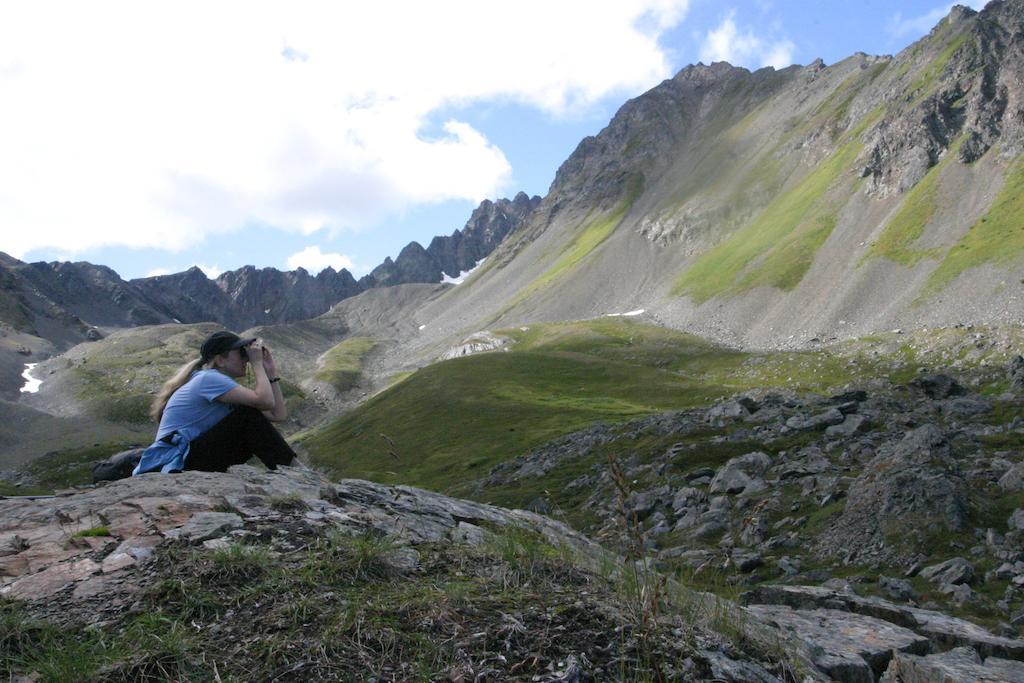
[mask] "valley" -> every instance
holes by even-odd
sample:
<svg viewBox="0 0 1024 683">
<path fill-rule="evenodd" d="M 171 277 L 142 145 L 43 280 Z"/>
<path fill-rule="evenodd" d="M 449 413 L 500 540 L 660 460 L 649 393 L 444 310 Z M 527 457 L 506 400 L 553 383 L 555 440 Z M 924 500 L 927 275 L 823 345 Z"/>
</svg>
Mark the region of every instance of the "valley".
<svg viewBox="0 0 1024 683">
<path fill-rule="evenodd" d="M 90 263 L 23 263 L 0 252 L 0 503 L 18 511 L 0 538 L 0 593 L 24 597 L 31 609 L 0 599 L 0 645 L 30 631 L 54 654 L 73 644 L 32 620 L 77 613 L 72 641 L 97 648 L 94 671 L 159 673 L 164 652 L 147 653 L 138 671 L 91 639 L 89 601 L 108 587 L 119 596 L 107 615 L 119 639 L 196 628 L 195 651 L 167 655 L 171 673 L 212 643 L 215 622 L 236 633 L 251 618 L 262 628 L 252 652 L 217 650 L 238 676 L 352 675 L 351 661 L 387 661 L 386 680 L 490 671 L 496 676 L 568 681 L 580 651 L 593 648 L 592 671 L 656 681 L 662 656 L 675 676 L 734 681 L 871 681 L 962 680 L 1024 680 L 1024 179 L 1024 2 L 993 0 L 982 12 L 955 6 L 930 33 L 899 53 L 752 71 L 722 63 L 692 65 L 621 107 L 601 133 L 583 139 L 559 169 L 546 196 L 482 201 L 460 231 L 408 246 L 357 281 L 349 272 L 240 268 L 210 280 L 200 270 L 129 281 Z M 291 417 L 281 428 L 310 470 L 180 475 L 217 495 L 178 491 L 175 478 L 143 477 L 92 487 L 90 463 L 153 438 L 147 407 L 161 384 L 212 331 L 225 327 L 265 340 L 274 353 Z M 248 579 L 271 592 L 294 570 L 318 599 L 298 615 L 242 589 Z M 569 648 L 526 638 L 524 623 L 587 633 Z M 342 632 L 344 667 L 298 637 L 310 623 L 323 640 Z M 187 567 L 196 602 L 168 587 L 174 563 Z M 131 606 L 136 592 L 167 624 L 140 624 Z M 53 563 L 40 570 L 20 524 L 32 528 Z M 433 618 L 451 636 L 435 643 L 425 624 Z M 93 520 L 106 491 L 121 498 Z M 478 643 L 462 631 L 468 622 L 488 636 Z M 20 392 L 28 365 L 38 391 Z M 393 620 L 389 600 L 412 606 Z M 105 519 L 130 520 L 112 532 Z"/>
</svg>

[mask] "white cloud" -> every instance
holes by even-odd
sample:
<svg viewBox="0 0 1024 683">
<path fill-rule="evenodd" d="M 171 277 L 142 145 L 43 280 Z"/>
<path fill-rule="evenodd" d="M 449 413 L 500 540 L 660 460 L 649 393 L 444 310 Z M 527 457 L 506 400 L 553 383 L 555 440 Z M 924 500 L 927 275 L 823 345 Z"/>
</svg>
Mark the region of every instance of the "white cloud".
<svg viewBox="0 0 1024 683">
<path fill-rule="evenodd" d="M 898 12 L 889 20 L 888 32 L 899 39 L 909 36 L 920 36 L 926 34 L 944 18 L 948 15 L 953 6 L 958 4 L 971 7 L 972 9 L 979 10 L 985 6 L 987 0 L 958 0 L 954 2 L 948 2 L 924 14 L 904 19 L 903 14 Z"/>
<path fill-rule="evenodd" d="M 736 10 L 730 10 L 719 26 L 707 32 L 700 50 L 700 58 L 702 62 L 710 63 L 724 61 L 736 66 L 743 66 L 753 68 L 768 66 L 783 68 L 792 64 L 795 45 L 787 39 L 769 41 L 756 34 L 749 28 L 739 28 L 735 20 Z"/>
<path fill-rule="evenodd" d="M 166 275 L 170 274 L 172 272 L 170 269 L 161 267 L 162 268 L 156 268 L 151 270 L 146 273 L 145 277 L 152 277 Z"/>
<path fill-rule="evenodd" d="M 484 101 L 515 101 L 561 116 L 615 93 L 634 94 L 671 74 L 659 37 L 684 17 L 689 0 L 621 0 L 614 2 L 523 0 L 514 8 L 472 0 L 354 3 L 317 2 L 284 4 L 261 1 L 138 3 L 125 0 L 98 3 L 66 2 L 0 4 L 0 89 L 4 94 L 0 148 L 0 222 L 5 228 L 0 249 L 17 256 L 33 248 L 59 246 L 70 252 L 109 245 L 182 249 L 199 243 L 204 235 L 231 232 L 252 221 L 300 233 L 366 227 L 415 205 L 455 199 L 477 200 L 505 191 L 512 172 L 503 152 L 466 122 L 452 119 L 436 137 L 424 134 L 425 126 L 439 109 Z"/>
<path fill-rule="evenodd" d="M 319 246 L 310 246 L 288 257 L 287 264 L 289 269 L 303 268 L 315 275 L 325 268 L 330 267 L 337 271 L 346 268 L 351 272 L 354 268 L 354 264 L 349 257 L 339 253 L 322 253 Z"/>
<path fill-rule="evenodd" d="M 762 59 L 762 66 L 771 66 L 777 69 L 788 67 L 794 63 L 793 57 L 793 53 L 796 47 L 794 43 L 788 40 L 782 40 L 769 45 Z"/>
<path fill-rule="evenodd" d="M 195 264 L 199 269 L 203 271 L 206 276 L 210 279 L 215 279 L 224 271 L 216 265 Z"/>
</svg>

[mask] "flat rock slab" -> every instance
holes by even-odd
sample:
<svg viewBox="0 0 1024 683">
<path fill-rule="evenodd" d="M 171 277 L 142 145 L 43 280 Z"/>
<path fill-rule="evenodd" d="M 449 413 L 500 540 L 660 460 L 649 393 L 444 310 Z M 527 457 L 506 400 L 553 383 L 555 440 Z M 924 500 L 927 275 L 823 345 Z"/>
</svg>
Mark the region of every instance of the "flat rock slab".
<svg viewBox="0 0 1024 683">
<path fill-rule="evenodd" d="M 961 683 L 968 681 L 975 683 L 1024 683 L 1024 663 L 1017 661 L 991 657 L 983 661 L 974 649 L 967 647 L 960 647 L 947 652 L 924 656 L 902 653 L 895 653 L 880 683 Z"/>
<path fill-rule="evenodd" d="M 926 654 L 930 647 L 929 639 L 910 630 L 873 617 L 829 609 L 798 610 L 778 605 L 751 605 L 746 610 L 761 621 L 776 625 L 782 631 L 791 633 L 810 646 L 814 664 L 832 678 L 843 683 L 873 683 L 886 669 L 894 651 L 921 654 Z"/>
<path fill-rule="evenodd" d="M 599 545 L 557 521 L 523 510 L 507 510 L 409 487 L 392 487 L 353 479 L 335 483 L 308 469 L 282 468 L 275 472 L 240 465 L 225 473 L 187 472 L 176 474 L 148 474 L 42 499 L 0 499 L 0 596 L 27 601 L 47 600 L 71 586 L 72 596 L 84 598 L 101 594 L 115 600 L 136 588 L 126 579 L 137 565 L 150 559 L 159 545 L 176 540 L 208 548 L 229 544 L 229 534 L 250 524 L 276 524 L 281 518 L 281 502 L 301 504 L 303 522 L 315 526 L 330 526 L 353 536 L 375 531 L 397 541 L 399 545 L 454 542 L 476 545 L 493 536 L 490 529 L 510 527 L 530 529 L 555 545 L 569 548 L 596 561 L 608 555 Z M 409 549 L 395 552 L 388 560 L 401 567 L 416 566 L 419 554 Z M 76 534 L 103 526 L 109 535 L 95 537 Z"/>
<path fill-rule="evenodd" d="M 704 650 L 698 654 L 707 662 L 714 680 L 730 683 L 782 683 L 781 679 L 769 673 L 762 667 L 754 663 L 734 660 L 720 652 Z"/>
<path fill-rule="evenodd" d="M 238 515 L 233 513 L 219 512 L 196 512 L 186 524 L 179 528 L 166 532 L 165 536 L 197 543 L 219 537 L 232 530 L 242 528 L 244 520 Z"/>
<path fill-rule="evenodd" d="M 743 594 L 742 602 L 747 605 L 783 605 L 798 609 L 811 610 L 819 608 L 835 609 L 856 614 L 871 616 L 911 630 L 931 641 L 934 650 L 943 651 L 962 646 L 974 648 L 982 657 L 998 657 L 1017 660 L 1024 660 L 1024 640 L 1007 638 L 995 635 L 973 623 L 934 611 L 900 605 L 878 598 L 860 596 L 819 586 L 799 586 L 765 585 Z"/>
</svg>

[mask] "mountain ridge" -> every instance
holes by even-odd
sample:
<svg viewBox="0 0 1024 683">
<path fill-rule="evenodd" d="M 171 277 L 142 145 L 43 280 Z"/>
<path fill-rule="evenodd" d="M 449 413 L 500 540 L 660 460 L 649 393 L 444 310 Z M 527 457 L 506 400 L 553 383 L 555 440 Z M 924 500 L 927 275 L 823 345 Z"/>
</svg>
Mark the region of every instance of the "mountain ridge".
<svg viewBox="0 0 1024 683">
<path fill-rule="evenodd" d="M 246 265 L 210 279 L 198 266 L 179 273 L 124 280 L 109 267 L 83 262 L 23 262 L 0 252 L 0 319 L 7 329 L 0 350 L 30 356 L 45 356 L 102 334 L 97 328 L 115 328 L 157 324 L 214 321 L 233 329 L 308 320 L 324 313 L 334 304 L 367 290 L 396 284 L 440 282 L 446 276 L 454 277 L 470 269 L 489 254 L 541 201 L 520 192 L 512 199 L 484 200 L 472 213 L 464 227 L 447 236 L 435 236 L 426 250 L 414 241 L 404 248 L 394 261 L 390 258 L 358 281 L 345 268 L 337 272 L 329 266 L 313 277 L 303 267 L 289 272 Z M 12 370 L 20 366 L 19 362 L 3 363 Z M 12 376 L 6 389 L 16 387 Z"/>
<path fill-rule="evenodd" d="M 980 12 L 957 7 L 928 35 L 894 56 L 854 55 L 836 63 L 750 71 L 726 64 L 694 65 L 623 105 L 599 135 L 585 138 L 559 170 L 549 193 L 524 225 L 507 239 L 468 287 L 446 293 L 423 311 L 423 317 L 458 337 L 491 327 L 586 318 L 642 308 L 651 320 L 744 348 L 801 347 L 815 340 L 844 339 L 893 328 L 1020 322 L 1024 242 L 1011 221 L 1020 196 L 1018 157 L 1023 143 L 1024 3 L 996 1 Z"/>
</svg>

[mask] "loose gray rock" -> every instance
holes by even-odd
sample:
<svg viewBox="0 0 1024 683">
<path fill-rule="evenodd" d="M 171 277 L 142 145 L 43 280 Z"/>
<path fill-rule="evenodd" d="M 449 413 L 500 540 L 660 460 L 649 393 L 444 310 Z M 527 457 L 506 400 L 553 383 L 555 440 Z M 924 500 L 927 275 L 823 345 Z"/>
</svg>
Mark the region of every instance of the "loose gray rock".
<svg viewBox="0 0 1024 683">
<path fill-rule="evenodd" d="M 709 489 L 711 493 L 748 494 L 763 490 L 767 486 L 761 477 L 771 464 L 771 457 L 761 452 L 753 452 L 730 460 L 719 470 L 712 481 Z"/>
<path fill-rule="evenodd" d="M 716 405 L 707 411 L 706 420 L 710 422 L 718 421 L 724 419 L 735 419 L 745 417 L 752 413 L 751 404 L 756 410 L 756 405 L 750 399 L 742 400 L 727 401 Z"/>
<path fill-rule="evenodd" d="M 215 512 L 198 512 L 192 516 L 185 525 L 177 529 L 171 530 L 165 533 L 167 537 L 180 539 L 197 544 L 212 539 L 222 537 L 232 530 L 242 528 L 243 524 L 242 518 L 235 513 Z"/>
<path fill-rule="evenodd" d="M 922 392 L 930 398 L 937 399 L 943 399 L 964 394 L 966 390 L 952 378 L 943 374 L 935 374 L 915 378 L 908 385 Z"/>
<path fill-rule="evenodd" d="M 965 558 L 957 557 L 937 564 L 926 567 L 919 574 L 924 578 L 928 579 L 940 585 L 954 585 L 970 583 L 974 580 L 974 568 Z"/>
<path fill-rule="evenodd" d="M 1007 492 L 1017 492 L 1024 491 L 1024 462 L 1015 464 L 1004 474 L 998 479 L 998 485 Z"/>
<path fill-rule="evenodd" d="M 1024 509 L 1018 508 L 1012 513 L 1007 522 L 1008 528 L 1012 530 L 1024 530 Z"/>
<path fill-rule="evenodd" d="M 786 606 L 764 605 L 753 605 L 746 608 L 751 614 L 762 620 L 775 625 L 784 633 L 792 633 L 810 646 L 814 664 L 834 680 L 853 683 L 873 683 L 886 669 L 894 651 L 926 655 L 929 649 L 929 640 L 908 629 L 870 616 L 858 615 L 830 609 L 796 610 Z"/>
<path fill-rule="evenodd" d="M 825 412 L 807 417 L 799 416 L 794 416 L 786 421 L 786 426 L 793 430 L 802 431 L 813 431 L 826 429 L 827 427 L 840 424 L 844 422 L 846 418 L 842 411 L 836 408 L 832 408 Z"/>
<path fill-rule="evenodd" d="M 1011 385 L 1010 389 L 1015 393 L 1020 393 L 1024 392 L 1024 357 L 1017 355 L 1009 362 L 1007 369 L 1007 376 L 1010 381 Z"/>
<path fill-rule="evenodd" d="M 845 419 L 839 424 L 828 426 L 825 431 L 827 437 L 832 438 L 848 438 L 856 434 L 868 431 L 869 425 L 869 421 L 867 417 L 863 415 L 854 413 L 845 416 Z"/>
<path fill-rule="evenodd" d="M 967 647 L 959 647 L 946 652 L 922 656 L 906 653 L 895 653 L 879 683 L 961 683 L 967 681 L 974 683 L 1024 683 L 1024 663 L 991 656 L 984 662 L 974 649 Z"/>
<path fill-rule="evenodd" d="M 903 601 L 914 601 L 918 599 L 918 595 L 909 582 L 902 579 L 883 576 L 879 576 L 879 587 L 890 597 L 896 600 Z"/>
<path fill-rule="evenodd" d="M 954 399 L 946 404 L 945 408 L 946 412 L 952 415 L 963 417 L 968 417 L 990 413 L 993 408 L 991 402 L 983 399 L 970 397 L 963 397 Z"/>
<path fill-rule="evenodd" d="M 707 662 L 714 680 L 729 683 L 782 683 L 780 679 L 770 674 L 762 667 L 753 663 L 734 660 L 721 652 L 710 650 L 702 650 L 698 654 Z"/>
<path fill-rule="evenodd" d="M 960 646 L 970 646 L 985 657 L 995 656 L 1011 659 L 1024 659 L 1024 641 L 996 635 L 968 621 L 943 614 L 937 611 L 900 605 L 879 598 L 858 596 L 851 592 L 839 591 L 819 586 L 795 586 L 773 584 L 760 586 L 741 595 L 741 602 L 746 605 L 768 604 L 788 606 L 798 610 L 811 610 L 819 608 L 836 609 L 852 613 L 872 616 L 908 628 L 929 640 L 934 651 L 941 651 Z"/>
<path fill-rule="evenodd" d="M 731 557 L 733 564 L 742 572 L 750 572 L 758 568 L 764 564 L 764 560 L 762 556 L 755 552 L 737 549 L 732 552 Z"/>
</svg>

